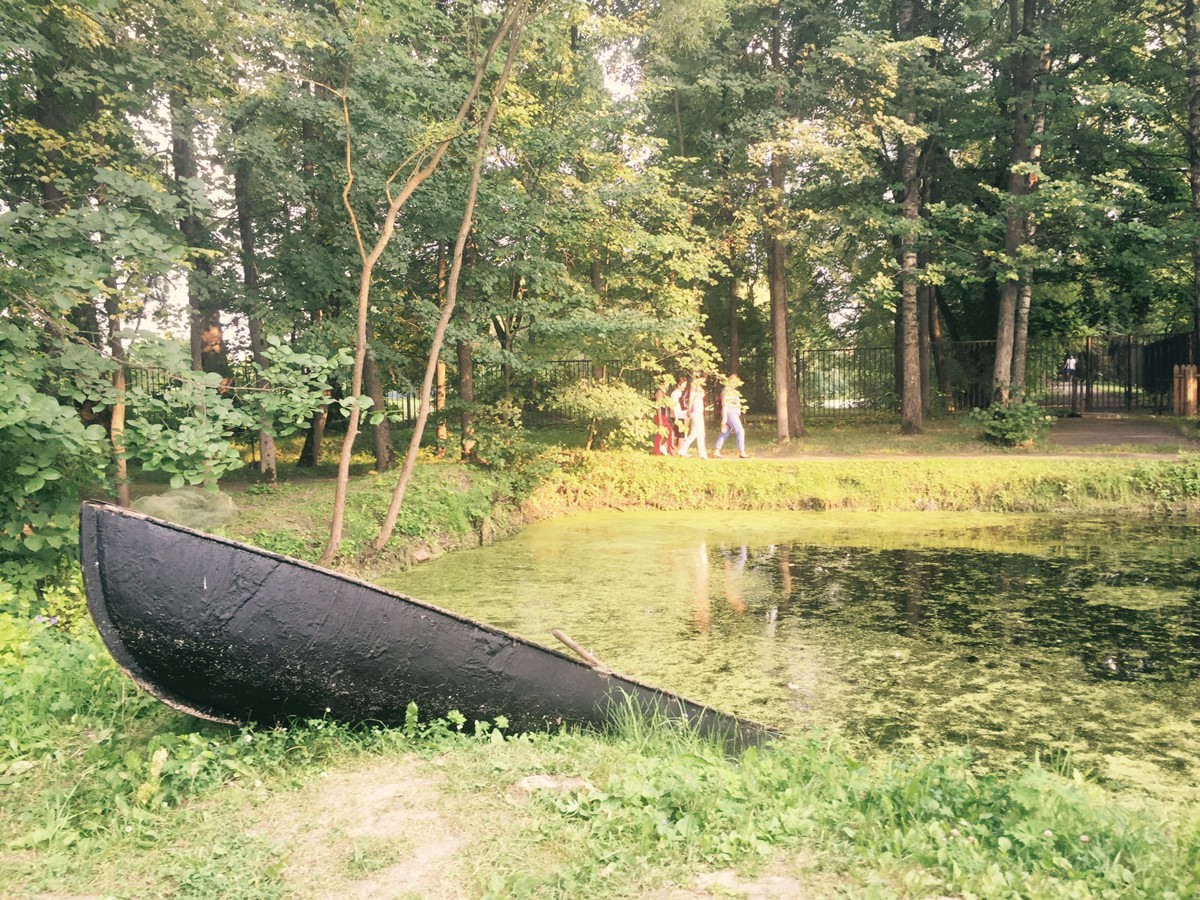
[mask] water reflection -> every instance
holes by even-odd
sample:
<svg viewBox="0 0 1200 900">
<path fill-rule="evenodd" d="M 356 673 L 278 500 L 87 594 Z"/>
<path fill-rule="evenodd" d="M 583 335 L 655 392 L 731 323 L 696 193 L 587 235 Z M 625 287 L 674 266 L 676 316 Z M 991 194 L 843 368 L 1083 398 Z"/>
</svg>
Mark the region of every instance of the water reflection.
<svg viewBox="0 0 1200 900">
<path fill-rule="evenodd" d="M 877 744 L 969 743 L 996 759 L 1015 752 L 1065 753 L 1111 778 L 1149 784 L 1167 776 L 1196 784 L 1200 754 L 1200 548 L 1194 523 L 1166 530 L 1150 522 L 1075 522 L 924 514 L 921 518 L 857 516 L 806 516 L 627 514 L 587 517 L 535 526 L 515 540 L 437 561 L 394 580 L 395 588 L 545 643 L 551 628 L 561 627 L 620 671 L 774 725 L 834 727 Z"/>
</svg>

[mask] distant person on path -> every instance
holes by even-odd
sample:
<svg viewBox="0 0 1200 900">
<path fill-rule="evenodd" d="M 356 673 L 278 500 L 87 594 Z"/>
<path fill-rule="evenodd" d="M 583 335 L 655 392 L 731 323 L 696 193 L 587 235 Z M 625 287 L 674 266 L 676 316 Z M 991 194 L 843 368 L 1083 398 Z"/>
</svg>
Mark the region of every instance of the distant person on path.
<svg viewBox="0 0 1200 900">
<path fill-rule="evenodd" d="M 703 386 L 703 377 L 694 374 L 684 395 L 684 407 L 687 413 L 688 431 L 687 435 L 679 449 L 679 456 L 690 456 L 689 449 L 694 442 L 697 446 L 699 458 L 708 459 L 708 454 L 706 446 L 704 412 L 705 393 Z"/>
<path fill-rule="evenodd" d="M 674 455 L 676 451 L 676 437 L 673 405 L 664 389 L 660 387 L 656 389 L 654 397 L 656 407 L 654 417 L 656 429 L 653 448 L 654 455 Z"/>
<path fill-rule="evenodd" d="M 743 382 L 738 375 L 732 374 L 726 378 L 718 400 L 718 420 L 721 426 L 721 431 L 716 441 L 713 456 L 721 459 L 721 448 L 731 432 L 735 434 L 739 457 L 745 459 L 748 455 L 744 448 L 745 438 L 744 426 L 741 420 L 743 401 L 737 389 Z"/>
<path fill-rule="evenodd" d="M 676 384 L 670 393 L 670 398 L 673 405 L 673 411 L 676 445 L 683 440 L 686 433 L 686 422 L 687 414 L 683 399 L 686 390 L 687 380 L 685 376 L 680 375 L 677 379 Z"/>
</svg>

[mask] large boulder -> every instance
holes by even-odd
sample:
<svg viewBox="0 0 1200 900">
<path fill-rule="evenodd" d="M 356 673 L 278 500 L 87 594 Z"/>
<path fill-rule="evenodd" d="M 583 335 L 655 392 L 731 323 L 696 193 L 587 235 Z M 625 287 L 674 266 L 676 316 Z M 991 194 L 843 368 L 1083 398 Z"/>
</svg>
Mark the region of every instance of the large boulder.
<svg viewBox="0 0 1200 900">
<path fill-rule="evenodd" d="M 238 511 L 231 496 L 219 491 L 213 492 L 198 488 L 181 488 L 143 497 L 132 503 L 132 508 L 141 513 L 199 530 L 210 530 L 228 524 L 236 518 Z"/>
</svg>

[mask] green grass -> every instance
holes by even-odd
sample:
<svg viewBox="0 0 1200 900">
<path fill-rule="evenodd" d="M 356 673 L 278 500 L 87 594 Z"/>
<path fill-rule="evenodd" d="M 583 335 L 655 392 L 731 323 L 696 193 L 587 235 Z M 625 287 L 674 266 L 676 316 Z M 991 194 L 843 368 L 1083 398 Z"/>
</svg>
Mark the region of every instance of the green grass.
<svg viewBox="0 0 1200 900">
<path fill-rule="evenodd" d="M 711 461 L 692 459 L 658 459 L 650 461 L 637 455 L 595 454 L 564 457 L 560 476 L 548 481 L 530 497 L 529 506 L 547 515 L 575 509 L 614 508 L 828 510 L 833 509 L 886 511 L 941 510 L 1011 512 L 1196 509 L 1200 502 L 1200 457 L 1194 454 L 1160 459 L 1014 456 L 985 460 L 969 457 L 865 457 L 857 459 L 814 459 Z"/>
<path fill-rule="evenodd" d="M 1105 792 L 1068 769 L 1048 770 L 1032 759 L 1004 771 L 981 771 L 966 752 L 925 759 L 901 753 L 865 757 L 820 734 L 795 735 L 732 759 L 720 748 L 664 723 L 628 720 L 613 734 L 506 735 L 494 726 L 437 722 L 396 729 L 350 728 L 318 719 L 270 729 L 237 729 L 199 723 L 135 692 L 99 648 L 95 634 L 82 625 L 75 633 L 33 627 L 3 646 L 4 744 L 0 759 L 0 882 L 11 897 L 59 894 L 129 897 L 319 897 L 422 872 L 423 859 L 452 837 L 447 854 L 411 885 L 411 896 L 431 896 L 452 880 L 466 897 L 638 897 L 674 886 L 690 887 L 710 872 L 747 887 L 768 875 L 803 887 L 804 896 L 905 897 L 1187 897 L 1200 889 L 1200 821 L 1191 807 Z M 520 788 L 534 774 L 548 787 Z"/>
</svg>

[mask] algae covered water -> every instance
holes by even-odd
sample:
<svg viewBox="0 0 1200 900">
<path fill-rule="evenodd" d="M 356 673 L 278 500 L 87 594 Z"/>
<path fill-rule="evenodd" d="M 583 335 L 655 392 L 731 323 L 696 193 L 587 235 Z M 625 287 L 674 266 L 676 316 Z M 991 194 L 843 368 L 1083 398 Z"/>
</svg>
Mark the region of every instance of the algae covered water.
<svg viewBox="0 0 1200 900">
<path fill-rule="evenodd" d="M 433 561 L 387 581 L 387 586 L 547 645 L 557 644 L 549 632 L 559 627 L 617 671 L 741 715 L 791 729 L 829 728 L 876 745 L 930 750 L 968 744 L 987 761 L 1035 753 L 1108 780 L 1178 794 L 1200 779 L 1200 523 L 1089 519 L 1084 521 L 980 514 L 640 513 L 593 514 L 534 525 L 512 540 Z"/>
</svg>

